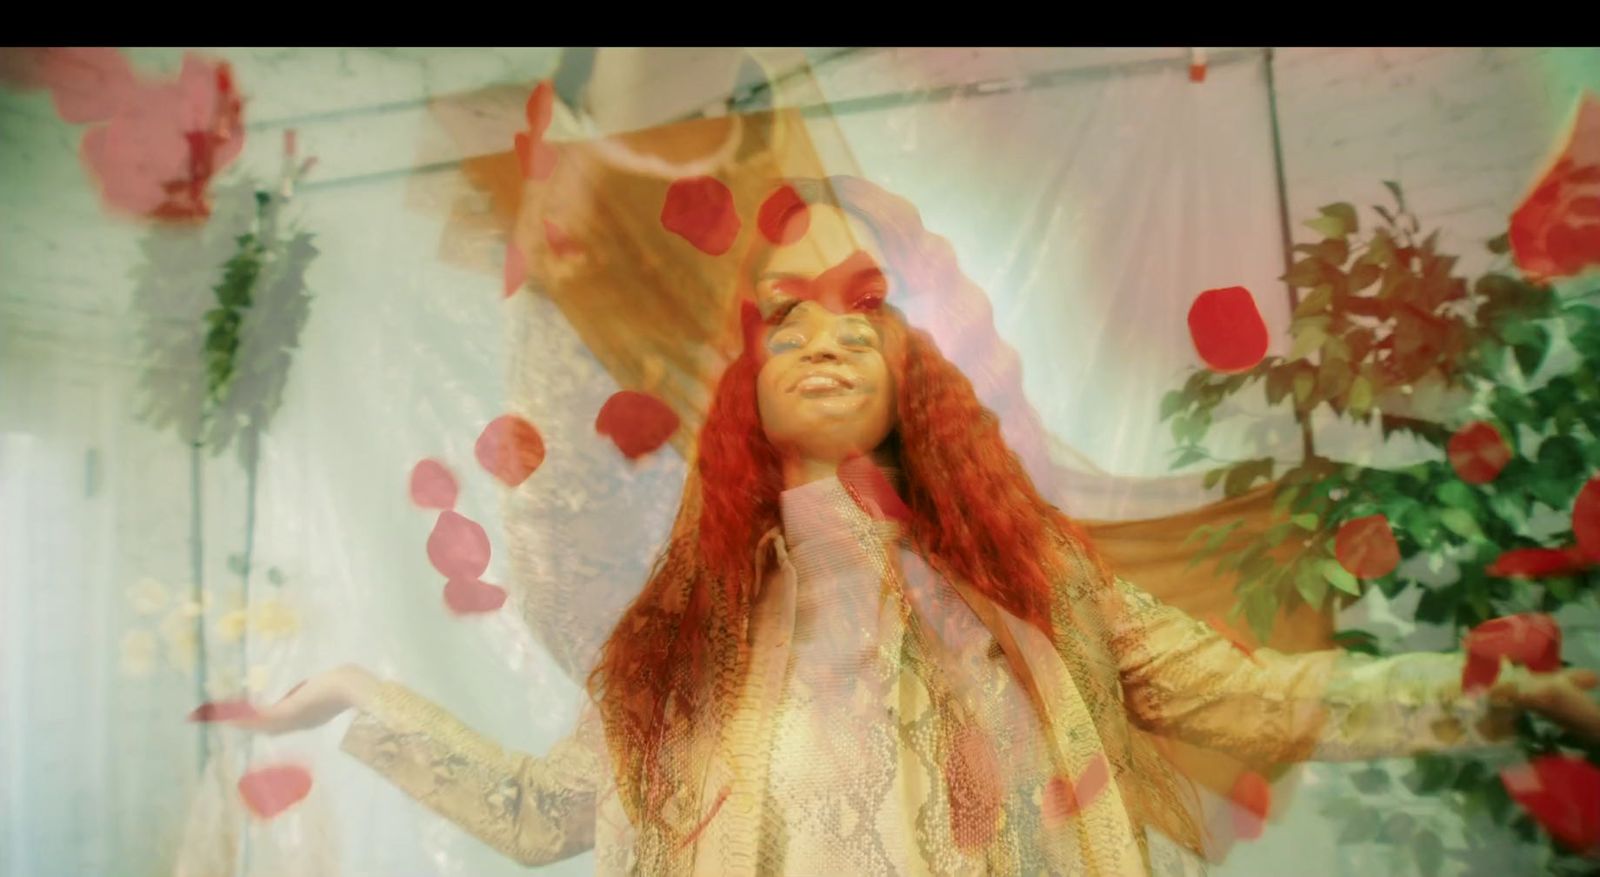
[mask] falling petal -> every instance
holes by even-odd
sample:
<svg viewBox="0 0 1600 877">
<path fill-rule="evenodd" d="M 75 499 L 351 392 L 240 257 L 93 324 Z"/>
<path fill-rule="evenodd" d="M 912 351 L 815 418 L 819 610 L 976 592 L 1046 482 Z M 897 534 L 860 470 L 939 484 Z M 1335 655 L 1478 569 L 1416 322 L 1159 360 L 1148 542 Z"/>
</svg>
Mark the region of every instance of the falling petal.
<svg viewBox="0 0 1600 877">
<path fill-rule="evenodd" d="M 680 422 L 676 413 L 663 402 L 650 395 L 625 389 L 613 394 L 602 407 L 596 418 L 595 429 L 600 434 L 609 437 L 627 458 L 636 459 L 661 447 L 677 432 Z"/>
<path fill-rule="evenodd" d="M 278 765 L 249 771 L 238 781 L 238 789 L 247 806 L 256 817 L 265 820 L 272 819 L 307 796 L 312 788 L 312 778 L 310 772 L 303 767 L 295 765 Z"/>
<path fill-rule="evenodd" d="M 525 419 L 513 414 L 505 414 L 489 423 L 480 435 L 475 445 L 475 456 L 484 469 L 509 487 L 515 487 L 523 483 L 539 468 L 545 457 L 545 446 L 537 429 Z"/>
<path fill-rule="evenodd" d="M 434 568 L 449 579 L 474 579 L 483 574 L 490 560 L 490 544 L 484 529 L 475 522 L 452 511 L 444 511 L 440 515 L 427 541 L 427 553 Z"/>
<path fill-rule="evenodd" d="M 1386 517 L 1380 513 L 1345 522 L 1337 532 L 1335 540 L 1335 553 L 1338 563 L 1351 574 L 1361 578 L 1379 578 L 1393 571 L 1400 559 L 1398 546 Z"/>
<path fill-rule="evenodd" d="M 695 177 L 676 181 L 669 186 L 662 208 L 660 220 L 667 230 L 683 238 L 700 250 L 711 255 L 722 255 L 728 251 L 737 237 L 741 224 L 731 192 L 725 184 L 713 177 Z"/>
<path fill-rule="evenodd" d="M 1251 293 L 1242 286 L 1206 290 L 1196 297 L 1189 310 L 1188 323 L 1193 343 L 1201 358 L 1212 370 L 1223 373 L 1235 373 L 1249 370 L 1261 361 L 1267 352 L 1268 338 L 1266 327 Z"/>
<path fill-rule="evenodd" d="M 425 459 L 414 465 L 410 479 L 410 495 L 412 502 L 420 507 L 443 510 L 453 509 L 457 500 L 458 486 L 454 477 L 448 468 L 437 460 Z"/>
<path fill-rule="evenodd" d="M 1449 461 L 1459 477 L 1469 484 L 1484 484 L 1494 481 L 1513 456 L 1498 429 L 1488 422 L 1476 421 L 1463 427 L 1452 436 L 1447 445 L 1447 454 Z"/>
<path fill-rule="evenodd" d="M 473 579 L 451 579 L 444 588 L 444 600 L 449 609 L 458 615 L 479 614 L 498 610 L 505 602 L 508 593 L 502 588 Z"/>
</svg>

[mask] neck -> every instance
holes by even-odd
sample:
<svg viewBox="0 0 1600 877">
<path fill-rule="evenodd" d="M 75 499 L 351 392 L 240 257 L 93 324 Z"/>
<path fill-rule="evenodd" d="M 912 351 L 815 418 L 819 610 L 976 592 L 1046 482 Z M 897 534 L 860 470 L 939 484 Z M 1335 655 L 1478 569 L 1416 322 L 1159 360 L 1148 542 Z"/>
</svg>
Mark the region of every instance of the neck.
<svg viewBox="0 0 1600 877">
<path fill-rule="evenodd" d="M 837 476 L 841 460 L 812 458 L 797 455 L 784 457 L 782 461 L 782 471 L 785 491 L 820 480 Z M 896 464 L 892 454 L 885 448 L 881 447 L 870 455 L 873 463 L 882 469 L 895 470 Z"/>
</svg>

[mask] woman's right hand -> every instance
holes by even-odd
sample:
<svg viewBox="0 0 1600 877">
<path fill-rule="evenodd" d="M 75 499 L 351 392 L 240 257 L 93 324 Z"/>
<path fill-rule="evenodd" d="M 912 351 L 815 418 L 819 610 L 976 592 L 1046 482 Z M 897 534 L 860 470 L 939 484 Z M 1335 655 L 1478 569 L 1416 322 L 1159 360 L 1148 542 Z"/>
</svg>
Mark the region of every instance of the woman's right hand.
<svg viewBox="0 0 1600 877">
<path fill-rule="evenodd" d="M 229 725 L 254 732 L 275 735 L 319 727 L 351 708 L 361 709 L 366 707 L 376 695 L 380 680 L 364 668 L 351 664 L 325 671 L 299 684 L 275 704 L 257 707 L 255 717 L 231 721 Z"/>
</svg>

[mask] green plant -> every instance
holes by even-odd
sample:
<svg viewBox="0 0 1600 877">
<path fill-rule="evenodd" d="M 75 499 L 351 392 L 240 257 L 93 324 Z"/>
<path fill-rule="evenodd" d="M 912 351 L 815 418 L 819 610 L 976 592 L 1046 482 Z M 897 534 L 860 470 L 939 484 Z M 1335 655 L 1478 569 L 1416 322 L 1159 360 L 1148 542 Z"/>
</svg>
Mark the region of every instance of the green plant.
<svg viewBox="0 0 1600 877">
<path fill-rule="evenodd" d="M 1228 375 L 1199 370 L 1161 402 L 1176 439 L 1174 468 L 1215 459 L 1203 444 L 1223 403 L 1259 384 L 1270 406 L 1288 406 L 1306 432 L 1305 453 L 1298 462 L 1283 463 L 1269 456 L 1219 462 L 1204 475 L 1233 497 L 1265 481 L 1283 518 L 1242 551 L 1223 551 L 1227 527 L 1205 527 L 1191 537 L 1198 545 L 1193 559 L 1239 575 L 1236 614 L 1264 641 L 1280 609 L 1302 602 L 1322 611 L 1376 587 L 1388 598 L 1419 590 L 1415 618 L 1461 633 L 1491 618 L 1523 611 L 1552 611 L 1577 603 L 1593 608 L 1600 571 L 1579 566 L 1536 580 L 1499 576 L 1490 568 L 1509 549 L 1571 545 L 1570 510 L 1578 490 L 1600 467 L 1600 312 L 1593 303 L 1600 286 L 1591 275 L 1556 287 L 1527 280 L 1510 263 L 1505 235 L 1488 244 L 1497 262 L 1471 283 L 1456 274 L 1457 257 L 1439 252 L 1437 230 L 1424 237 L 1397 184 L 1387 183 L 1395 203 L 1371 208 L 1379 221 L 1364 232 L 1351 204 L 1328 204 L 1307 224 L 1321 239 L 1293 247 L 1297 257 L 1283 279 L 1295 293 L 1290 355 L 1268 357 L 1247 372 Z M 1474 757 L 1423 756 L 1404 780 L 1416 792 L 1447 795 L 1463 810 L 1511 820 L 1526 839 L 1537 835 L 1533 822 L 1514 810 L 1496 774 Z M 1328 416 L 1377 428 L 1385 442 L 1395 436 L 1424 451 L 1422 462 L 1385 468 L 1317 453 L 1307 424 Z M 1380 514 L 1392 530 L 1402 562 L 1385 575 L 1359 580 L 1336 557 L 1336 534 L 1347 521 Z M 1510 453 L 1503 470 L 1486 483 L 1467 483 L 1447 459 L 1446 447 L 1462 426 L 1479 420 L 1495 426 Z M 1436 873 L 1445 852 L 1421 819 L 1395 828 L 1347 821 L 1352 840 L 1380 839 L 1411 848 L 1424 873 Z M 1521 719 L 1519 746 L 1528 754 L 1578 748 L 1594 760 L 1600 751 L 1536 718 Z M 1345 648 L 1382 655 L 1387 644 L 1369 631 L 1349 630 L 1335 636 Z M 1550 846 L 1551 869 L 1593 866 Z M 1384 784 L 1368 779 L 1357 795 L 1378 794 Z"/>
</svg>

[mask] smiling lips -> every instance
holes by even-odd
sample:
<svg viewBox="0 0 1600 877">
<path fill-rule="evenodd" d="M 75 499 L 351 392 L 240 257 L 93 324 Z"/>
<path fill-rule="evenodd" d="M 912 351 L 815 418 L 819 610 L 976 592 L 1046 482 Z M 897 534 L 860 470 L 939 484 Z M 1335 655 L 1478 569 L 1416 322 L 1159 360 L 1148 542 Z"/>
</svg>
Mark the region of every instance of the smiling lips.
<svg viewBox="0 0 1600 877">
<path fill-rule="evenodd" d="M 854 384 L 841 376 L 826 372 L 814 372 L 805 376 L 792 387 L 791 391 L 807 398 L 845 394 L 854 388 Z"/>
</svg>

